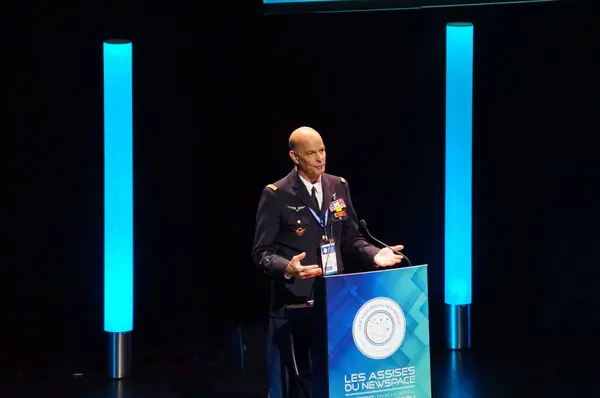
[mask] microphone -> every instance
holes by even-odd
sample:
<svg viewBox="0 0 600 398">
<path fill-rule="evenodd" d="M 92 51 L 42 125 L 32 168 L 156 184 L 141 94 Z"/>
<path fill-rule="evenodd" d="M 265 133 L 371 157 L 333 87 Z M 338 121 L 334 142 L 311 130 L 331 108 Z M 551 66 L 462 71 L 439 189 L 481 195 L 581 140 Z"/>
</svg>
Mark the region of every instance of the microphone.
<svg viewBox="0 0 600 398">
<path fill-rule="evenodd" d="M 412 264 L 409 258 L 403 253 L 397 250 L 392 249 L 390 246 L 383 242 L 375 238 L 369 231 L 367 227 L 367 222 L 363 219 L 359 221 L 360 225 L 364 230 L 369 238 L 383 246 L 390 249 L 395 253 L 399 255 L 402 255 L 406 260 L 408 264 L 408 266 L 412 266 Z"/>
</svg>

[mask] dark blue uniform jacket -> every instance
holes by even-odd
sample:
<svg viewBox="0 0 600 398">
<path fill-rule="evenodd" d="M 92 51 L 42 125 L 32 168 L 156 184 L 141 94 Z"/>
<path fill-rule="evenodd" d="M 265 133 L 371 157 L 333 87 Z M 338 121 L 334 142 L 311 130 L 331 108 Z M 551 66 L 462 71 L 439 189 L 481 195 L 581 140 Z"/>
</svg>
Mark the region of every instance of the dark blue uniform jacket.
<svg viewBox="0 0 600 398">
<path fill-rule="evenodd" d="M 314 278 L 302 280 L 298 278 L 285 279 L 284 270 L 293 256 L 306 251 L 306 257 L 301 261 L 302 265 L 321 265 L 320 244 L 324 234 L 335 239 L 338 273 L 344 273 L 344 259 L 352 258 L 364 271 L 374 269 L 373 258 L 379 249 L 367 242 L 359 232 L 359 226 L 357 216 L 352 204 L 348 183 L 344 178 L 328 174 L 322 174 L 323 210 L 319 212 L 295 168 L 287 176 L 263 189 L 256 215 L 256 226 L 252 257 L 256 266 L 270 276 L 272 281 L 271 302 L 271 312 L 275 312 L 286 304 L 296 304 L 306 302 L 310 295 Z M 314 209 L 324 220 L 324 213 L 328 211 L 326 231 L 319 223 L 308 208 Z M 342 209 L 331 205 L 340 203 L 344 205 Z"/>
</svg>

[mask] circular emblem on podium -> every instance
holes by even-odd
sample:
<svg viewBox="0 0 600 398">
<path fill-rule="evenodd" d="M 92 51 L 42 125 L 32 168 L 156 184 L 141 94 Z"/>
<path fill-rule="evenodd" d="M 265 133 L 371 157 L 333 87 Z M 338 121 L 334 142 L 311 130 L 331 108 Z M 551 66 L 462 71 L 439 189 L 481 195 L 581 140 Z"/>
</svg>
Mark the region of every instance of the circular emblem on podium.
<svg viewBox="0 0 600 398">
<path fill-rule="evenodd" d="M 354 318 L 352 329 L 353 337 L 355 344 L 362 354 L 372 359 L 384 359 L 394 354 L 398 349 L 404 340 L 406 329 L 406 320 L 402 310 L 398 304 L 393 300 L 383 297 L 378 297 L 370 300 L 363 304 L 357 312 Z"/>
</svg>

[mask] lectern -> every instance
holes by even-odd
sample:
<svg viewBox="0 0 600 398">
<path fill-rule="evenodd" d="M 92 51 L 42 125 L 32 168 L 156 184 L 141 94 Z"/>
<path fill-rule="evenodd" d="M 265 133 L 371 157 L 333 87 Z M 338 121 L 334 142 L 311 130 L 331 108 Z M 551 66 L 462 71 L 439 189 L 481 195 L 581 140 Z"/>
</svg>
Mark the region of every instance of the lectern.
<svg viewBox="0 0 600 398">
<path fill-rule="evenodd" d="M 312 381 L 312 398 L 431 398 L 430 358 L 427 265 L 409 267 L 350 274 L 344 274 L 321 277 L 316 280 L 314 306 L 315 322 L 321 323 L 318 349 L 321 359 L 313 363 Z"/>
</svg>

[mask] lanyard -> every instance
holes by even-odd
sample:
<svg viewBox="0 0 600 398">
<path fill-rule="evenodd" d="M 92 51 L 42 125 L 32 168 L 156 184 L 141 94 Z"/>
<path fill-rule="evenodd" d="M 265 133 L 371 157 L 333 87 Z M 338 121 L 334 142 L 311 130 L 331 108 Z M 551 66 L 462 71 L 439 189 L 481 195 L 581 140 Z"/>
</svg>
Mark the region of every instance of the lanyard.
<svg viewBox="0 0 600 398">
<path fill-rule="evenodd" d="M 326 208 L 324 220 L 321 219 L 313 209 L 309 207 L 309 209 L 313 216 L 317 221 L 322 228 L 326 231 L 326 227 L 328 216 L 329 211 Z"/>
</svg>

